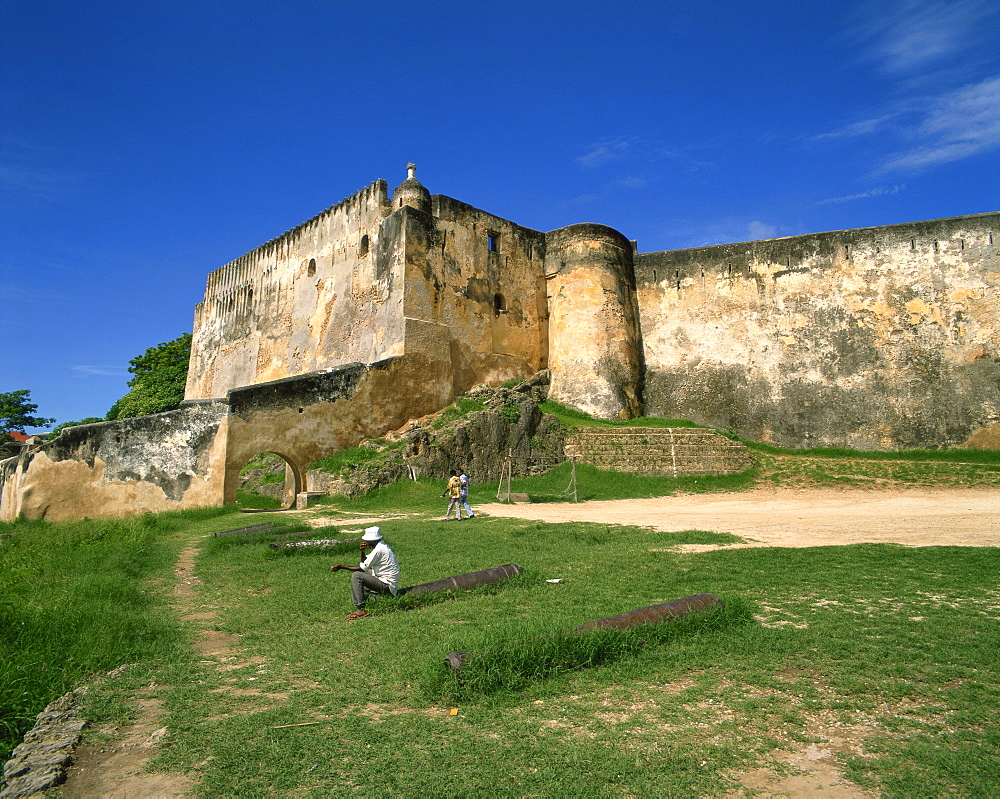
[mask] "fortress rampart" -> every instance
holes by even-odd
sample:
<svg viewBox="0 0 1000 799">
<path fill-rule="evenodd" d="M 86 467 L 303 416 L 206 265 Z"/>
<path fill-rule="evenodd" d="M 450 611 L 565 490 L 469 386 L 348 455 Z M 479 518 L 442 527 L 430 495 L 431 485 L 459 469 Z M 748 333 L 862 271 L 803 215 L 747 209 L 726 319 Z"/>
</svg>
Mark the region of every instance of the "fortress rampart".
<svg viewBox="0 0 1000 799">
<path fill-rule="evenodd" d="M 290 231 L 209 274 L 204 299 L 196 306 L 191 361 L 186 392 L 186 399 L 223 398 L 229 389 L 355 362 L 371 362 L 402 353 L 403 333 L 398 311 L 402 256 L 391 236 L 381 236 L 383 219 L 390 213 L 386 181 L 380 180 Z"/>
<path fill-rule="evenodd" d="M 1000 213 L 826 233 L 636 256 L 636 271 L 646 363 L 646 408 L 650 414 L 691 419 L 722 429 L 731 428 L 746 437 L 786 446 L 845 446 L 868 449 L 995 442 L 1000 420 L 1000 259 L 998 253 Z"/>
<path fill-rule="evenodd" d="M 412 163 L 407 178 L 391 194 L 383 179 L 209 275 L 203 300 L 196 307 L 185 406 L 167 414 L 75 428 L 0 465 L 0 517 L 73 518 L 232 502 L 240 468 L 258 452 L 277 452 L 288 464 L 287 500 L 304 487 L 308 463 L 443 408 L 472 385 L 524 378 L 548 368 L 553 399 L 606 418 L 629 418 L 642 413 L 697 422 L 782 446 L 846 446 L 864 449 L 1000 445 L 1000 213 L 640 255 L 622 234 L 601 224 L 578 224 L 544 234 L 442 195 L 432 195 L 416 180 Z"/>
</svg>

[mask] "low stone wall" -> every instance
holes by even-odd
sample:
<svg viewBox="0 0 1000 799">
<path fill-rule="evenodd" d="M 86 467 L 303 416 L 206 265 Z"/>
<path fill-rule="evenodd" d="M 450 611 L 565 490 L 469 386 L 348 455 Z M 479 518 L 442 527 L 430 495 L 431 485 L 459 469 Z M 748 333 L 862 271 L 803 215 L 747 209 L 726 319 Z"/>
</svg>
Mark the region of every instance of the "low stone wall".
<svg viewBox="0 0 1000 799">
<path fill-rule="evenodd" d="M 744 471 L 754 466 L 752 455 L 743 443 L 730 440 L 711 430 L 694 428 L 578 428 L 568 436 L 565 451 L 566 457 L 574 457 L 599 468 L 638 473 L 672 475 L 732 474 Z"/>
<path fill-rule="evenodd" d="M 224 428 L 227 409 L 224 401 L 199 401 L 186 404 L 179 409 L 147 416 L 68 427 L 54 439 L 24 449 L 18 458 L 0 463 L 0 520 L 10 521 L 20 516 L 58 521 L 88 517 L 120 516 L 222 504 L 222 463 L 225 451 Z"/>
<path fill-rule="evenodd" d="M 66 694 L 49 704 L 37 717 L 33 728 L 25 735 L 22 743 L 15 747 L 10 758 L 4 765 L 0 790 L 0 798 L 7 799 L 35 796 L 46 790 L 62 783 L 66 777 L 66 767 L 71 761 L 73 751 L 87 722 L 80 713 L 77 701 L 86 688 L 79 688 Z"/>
</svg>

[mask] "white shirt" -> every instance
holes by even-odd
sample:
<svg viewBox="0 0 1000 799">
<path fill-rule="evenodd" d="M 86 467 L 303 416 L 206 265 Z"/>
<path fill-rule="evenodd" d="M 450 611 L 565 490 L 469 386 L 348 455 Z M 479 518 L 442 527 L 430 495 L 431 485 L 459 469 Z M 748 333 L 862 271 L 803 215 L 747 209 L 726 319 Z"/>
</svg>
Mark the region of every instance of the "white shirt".
<svg viewBox="0 0 1000 799">
<path fill-rule="evenodd" d="M 389 586 L 392 594 L 396 595 L 398 591 L 399 567 L 393 552 L 382 539 L 370 552 L 365 559 L 360 563 L 360 567 L 367 573 Z"/>
</svg>

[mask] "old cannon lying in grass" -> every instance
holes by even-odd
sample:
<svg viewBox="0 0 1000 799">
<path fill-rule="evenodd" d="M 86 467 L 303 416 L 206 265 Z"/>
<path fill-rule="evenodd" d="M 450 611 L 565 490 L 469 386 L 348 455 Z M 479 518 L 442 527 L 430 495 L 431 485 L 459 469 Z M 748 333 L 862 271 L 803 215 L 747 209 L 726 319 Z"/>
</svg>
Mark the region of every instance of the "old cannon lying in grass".
<svg viewBox="0 0 1000 799">
<path fill-rule="evenodd" d="M 564 633 L 584 633 L 594 630 L 610 628 L 623 629 L 681 618 L 696 613 L 702 613 L 723 608 L 723 602 L 713 594 L 703 593 L 682 598 L 665 603 L 633 610 L 614 616 L 599 619 L 579 625 Z M 445 656 L 445 660 L 455 674 L 460 673 L 465 662 L 475 652 L 452 651 Z"/>
<path fill-rule="evenodd" d="M 398 594 L 411 596 L 434 593 L 451 590 L 466 590 L 485 585 L 495 584 L 511 578 L 521 573 L 522 569 L 514 564 L 506 564 L 494 568 L 467 573 L 431 582 L 400 589 Z"/>
</svg>

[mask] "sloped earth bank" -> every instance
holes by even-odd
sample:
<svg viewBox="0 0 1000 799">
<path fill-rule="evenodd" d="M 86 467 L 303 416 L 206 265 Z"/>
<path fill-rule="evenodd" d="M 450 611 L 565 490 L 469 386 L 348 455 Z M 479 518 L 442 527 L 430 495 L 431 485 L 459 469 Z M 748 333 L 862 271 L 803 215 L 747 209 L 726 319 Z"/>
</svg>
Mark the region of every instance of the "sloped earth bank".
<svg viewBox="0 0 1000 799">
<path fill-rule="evenodd" d="M 475 504 L 477 513 L 550 522 L 581 521 L 642 526 L 666 532 L 696 529 L 737 534 L 746 541 L 729 547 L 800 547 L 892 542 L 909 546 L 1000 546 L 1000 491 L 993 489 L 943 489 L 869 490 L 842 489 L 761 489 L 745 492 L 567 504 Z M 161 725 L 161 710 L 155 700 L 137 696 L 139 717 L 131 727 L 117 731 L 116 741 L 82 747 L 75 753 L 66 784 L 57 790 L 61 796 L 94 797 L 174 796 L 192 793 L 197 787 L 188 775 L 177 773 L 144 773 L 143 766 L 169 731 Z M 777 757 L 788 769 L 759 768 L 740 777 L 745 789 L 732 796 L 757 795 L 836 798 L 877 796 L 844 779 L 835 762 L 841 752 L 860 753 L 862 739 L 877 729 L 876 713 L 870 727 L 862 722 L 851 725 L 821 714 L 810 720 L 809 735 L 825 743 L 802 745 Z M 232 668 L 238 657 L 238 640 L 210 629 L 214 609 L 197 605 L 197 580 L 192 573 L 197 550 L 188 547 L 177 562 L 174 595 L 181 618 L 199 628 L 201 656 L 221 669 Z M 687 545 L 688 552 L 715 549 L 714 545 Z M 379 519 L 351 520 L 368 523 Z"/>
</svg>

